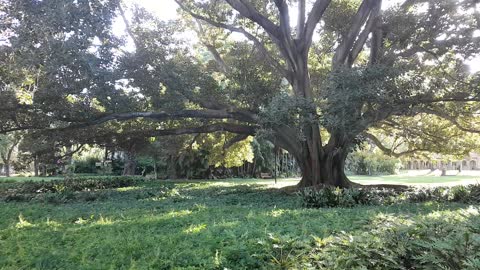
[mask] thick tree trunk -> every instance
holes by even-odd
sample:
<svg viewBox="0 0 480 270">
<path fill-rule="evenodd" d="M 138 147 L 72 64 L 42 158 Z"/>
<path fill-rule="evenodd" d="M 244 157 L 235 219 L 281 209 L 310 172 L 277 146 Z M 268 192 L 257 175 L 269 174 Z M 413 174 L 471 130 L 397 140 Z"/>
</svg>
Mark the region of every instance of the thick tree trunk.
<svg viewBox="0 0 480 270">
<path fill-rule="evenodd" d="M 349 180 L 345 173 L 345 160 L 347 155 L 347 151 L 343 151 L 336 149 L 338 150 L 329 151 L 318 157 L 316 160 L 308 159 L 297 160 L 302 173 L 302 178 L 298 186 L 300 188 L 316 186 L 333 186 L 346 188 L 356 185 Z M 312 166 L 313 162 L 318 162 L 317 166 Z"/>
<path fill-rule="evenodd" d="M 34 176 L 37 177 L 39 176 L 39 166 L 38 157 L 39 156 L 35 155 L 34 160 Z"/>
<path fill-rule="evenodd" d="M 154 174 L 155 180 L 158 179 L 157 165 L 157 161 L 155 159 L 154 162 L 154 166 L 153 164 Z"/>
<path fill-rule="evenodd" d="M 136 158 L 136 153 L 133 151 L 129 151 L 125 153 L 125 160 L 124 169 L 122 175 L 126 176 L 130 176 L 135 175 L 136 165 L 137 165 Z"/>
<path fill-rule="evenodd" d="M 4 164 L 5 174 L 6 177 L 10 177 L 10 166 L 9 162 L 5 162 Z"/>
</svg>

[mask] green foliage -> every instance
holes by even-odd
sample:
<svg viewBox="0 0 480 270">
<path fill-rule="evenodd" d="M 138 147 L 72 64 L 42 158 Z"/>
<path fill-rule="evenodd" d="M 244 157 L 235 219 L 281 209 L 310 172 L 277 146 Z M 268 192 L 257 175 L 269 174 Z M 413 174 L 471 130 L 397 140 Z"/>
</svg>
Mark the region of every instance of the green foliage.
<svg viewBox="0 0 480 270">
<path fill-rule="evenodd" d="M 433 201 L 440 202 L 480 203 L 480 184 L 473 184 L 475 185 L 447 187 L 421 188 L 406 188 L 402 189 L 382 188 L 348 188 L 344 189 L 327 186 L 318 189 L 314 188 L 305 188 L 298 192 L 303 200 L 304 207 L 352 207 L 362 205 L 387 205 L 401 203 L 413 203 Z"/>
<path fill-rule="evenodd" d="M 361 150 L 352 152 L 347 158 L 346 165 L 346 170 L 358 175 L 365 175 L 388 174 L 396 174 L 401 167 L 401 162 L 399 159 L 391 157 L 377 151 L 373 152 Z"/>
<path fill-rule="evenodd" d="M 126 177 L 104 177 L 100 178 L 87 176 L 87 177 L 68 178 L 64 180 L 40 181 L 27 181 L 0 185 L 0 200 L 9 201 L 28 201 L 32 200 L 59 201 L 65 202 L 66 201 L 73 200 L 77 197 L 75 193 L 86 191 L 86 200 L 95 200 L 95 195 L 89 199 L 89 191 L 105 190 L 108 189 L 126 187 L 139 183 L 143 180 L 142 178 Z"/>
<path fill-rule="evenodd" d="M 77 173 L 97 173 L 97 169 L 95 163 L 100 161 L 101 160 L 95 157 L 90 157 L 80 160 L 75 160 L 74 163 L 74 172 Z"/>
<path fill-rule="evenodd" d="M 296 134 L 300 139 L 304 136 L 303 132 L 304 126 L 318 122 L 315 104 L 304 98 L 289 95 L 287 92 L 282 92 L 275 96 L 274 96 L 269 104 L 263 108 L 260 114 L 260 123 L 265 130 L 267 136 L 273 127 L 278 127 L 284 125 L 295 128 L 299 132 Z"/>
<path fill-rule="evenodd" d="M 269 172 L 273 171 L 275 166 L 275 162 L 274 145 L 269 141 L 261 138 L 257 138 L 252 141 L 252 146 L 254 153 L 254 160 L 256 165 L 261 172 Z"/>
<path fill-rule="evenodd" d="M 79 183 L 56 181 L 58 192 L 41 193 L 46 197 L 24 202 L 0 202 L 0 269 L 50 269 L 54 268 L 75 269 L 81 268 L 90 269 L 130 268 L 141 269 L 378 269 L 439 269 L 446 265 L 453 269 L 475 269 L 478 265 L 478 240 L 480 221 L 477 207 L 455 203 L 427 203 L 386 206 L 366 206 L 354 208 L 335 208 L 313 209 L 303 208 L 297 197 L 261 185 L 230 181 L 218 182 L 183 182 L 149 181 L 136 178 L 86 177 L 75 180 Z M 10 183 L 0 182 L 1 190 L 20 187 Z M 125 183 L 120 188 L 115 182 Z M 71 193 L 68 189 L 78 190 Z"/>
<path fill-rule="evenodd" d="M 316 246 L 309 255 L 312 265 L 319 269 L 459 269 L 479 269 L 480 239 L 478 209 L 473 207 L 458 213 L 446 212 L 443 217 L 433 214 L 427 215 L 412 223 L 407 219 L 385 215 L 378 216 L 369 231 L 352 234 L 343 232 L 337 236 L 321 239 L 316 237 L 315 242 Z"/>
</svg>

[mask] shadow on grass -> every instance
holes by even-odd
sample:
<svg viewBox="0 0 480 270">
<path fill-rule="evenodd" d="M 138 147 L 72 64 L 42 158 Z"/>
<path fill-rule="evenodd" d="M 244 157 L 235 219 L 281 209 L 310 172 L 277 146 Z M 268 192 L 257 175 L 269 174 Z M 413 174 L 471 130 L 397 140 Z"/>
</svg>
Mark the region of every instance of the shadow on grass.
<svg viewBox="0 0 480 270">
<path fill-rule="evenodd" d="M 216 185 L 212 183 L 176 183 L 156 181 L 148 181 L 131 187 L 98 191 L 83 191 L 78 194 L 104 194 L 100 199 L 87 202 L 76 199 L 62 203 L 26 202 L 0 203 L 0 242 L 2 246 L 0 253 L 0 268 L 11 269 L 26 268 L 49 269 L 103 269 L 107 268 L 120 269 L 134 268 L 141 269 L 168 269 L 175 268 L 212 269 L 216 268 L 243 269 L 274 268 L 271 258 L 277 256 L 274 246 L 276 239 L 291 240 L 310 243 L 313 235 L 321 238 L 344 232 L 353 234 L 386 224 L 384 216 L 392 216 L 409 220 L 416 220 L 434 213 L 460 211 L 468 206 L 457 204 L 411 204 L 388 206 L 324 209 L 302 209 L 299 198 L 262 185 Z"/>
</svg>

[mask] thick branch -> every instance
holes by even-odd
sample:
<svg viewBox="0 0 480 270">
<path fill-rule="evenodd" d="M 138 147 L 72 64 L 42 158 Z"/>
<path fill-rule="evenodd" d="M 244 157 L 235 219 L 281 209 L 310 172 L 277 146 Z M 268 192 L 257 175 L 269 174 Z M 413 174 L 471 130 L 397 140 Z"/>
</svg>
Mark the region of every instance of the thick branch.
<svg viewBox="0 0 480 270">
<path fill-rule="evenodd" d="M 291 32 L 290 25 L 290 20 L 289 9 L 287 4 L 285 0 L 274 0 L 275 3 L 279 12 L 280 24 L 280 28 L 284 39 L 290 39 Z"/>
<path fill-rule="evenodd" d="M 308 50 L 308 48 L 310 48 L 312 42 L 313 34 L 317 25 L 321 19 L 324 13 L 331 1 L 332 0 L 317 0 L 312 8 L 312 9 L 309 15 L 303 31 L 303 36 L 302 38 L 306 41 L 303 45 L 304 50 Z"/>
<path fill-rule="evenodd" d="M 219 123 L 215 124 L 197 127 L 189 127 L 172 129 L 158 130 L 147 131 L 143 135 L 152 137 L 159 136 L 181 135 L 190 134 L 206 133 L 223 132 L 229 132 L 238 134 L 251 135 L 255 135 L 255 131 L 256 127 L 252 126 L 242 125 L 227 123 Z M 138 132 L 136 132 L 135 135 L 138 136 Z"/>
<path fill-rule="evenodd" d="M 72 151 L 68 151 L 63 155 L 60 156 L 59 159 L 62 159 L 66 157 L 70 157 L 82 150 L 85 145 L 86 144 L 79 144 L 77 148 Z"/>
<path fill-rule="evenodd" d="M 333 59 L 333 63 L 334 67 L 336 67 L 344 64 L 346 60 L 348 55 L 351 50 L 358 35 L 362 27 L 369 16 L 371 12 L 376 6 L 376 0 L 363 0 L 357 12 L 352 21 L 351 25 L 350 30 L 344 38 L 340 45 L 338 47 L 336 51 Z"/>
<path fill-rule="evenodd" d="M 303 38 L 303 32 L 305 28 L 306 9 L 306 5 L 305 1 L 307 0 L 299 0 L 298 3 L 298 10 L 297 27 L 296 32 L 297 30 L 297 40 L 299 40 Z"/>
<path fill-rule="evenodd" d="M 273 38 L 277 40 L 281 40 L 280 28 L 267 18 L 264 16 L 257 10 L 246 0 L 224 0 L 228 3 L 243 16 L 258 24 Z"/>
<path fill-rule="evenodd" d="M 237 111 L 215 110 L 182 110 L 184 111 L 168 112 L 143 112 L 121 113 L 116 113 L 101 117 L 94 120 L 79 124 L 71 125 L 61 129 L 71 129 L 82 128 L 97 125 L 116 120 L 119 121 L 124 121 L 139 118 L 145 118 L 159 121 L 166 120 L 188 118 L 218 119 L 232 119 L 247 122 L 255 122 L 256 116 L 246 111 Z"/>
<path fill-rule="evenodd" d="M 364 28 L 358 37 L 353 46 L 350 53 L 349 53 L 347 62 L 348 66 L 351 66 L 357 58 L 359 54 L 362 50 L 367 40 L 369 35 L 373 30 L 375 26 L 378 26 L 379 16 L 381 5 L 381 1 L 379 0 L 376 4 L 376 5 L 373 9 L 370 14 L 367 22 Z"/>
<path fill-rule="evenodd" d="M 243 34 L 246 38 L 253 42 L 256 48 L 265 56 L 267 60 L 276 70 L 282 74 L 286 75 L 286 71 L 284 67 L 270 54 L 262 42 L 256 37 L 247 31 L 243 28 L 228 24 L 220 22 L 215 21 L 209 18 L 198 14 L 192 11 L 184 5 L 183 5 L 181 0 L 175 0 L 182 10 L 186 12 L 196 19 L 201 20 L 215 27 L 216 27 Z"/>
</svg>

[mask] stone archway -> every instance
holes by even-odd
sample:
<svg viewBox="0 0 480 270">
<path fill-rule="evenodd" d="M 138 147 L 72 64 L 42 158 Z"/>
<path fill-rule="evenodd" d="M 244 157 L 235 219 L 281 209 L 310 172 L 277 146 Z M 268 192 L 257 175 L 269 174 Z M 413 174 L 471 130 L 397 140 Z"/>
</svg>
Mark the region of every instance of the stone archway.
<svg viewBox="0 0 480 270">
<path fill-rule="evenodd" d="M 416 159 L 414 162 L 413 160 L 413 168 L 414 170 L 418 170 L 419 168 L 419 163 Z"/>
<path fill-rule="evenodd" d="M 476 170 L 477 168 L 477 162 L 475 160 L 471 160 L 470 163 L 470 169 L 472 170 Z"/>
</svg>

